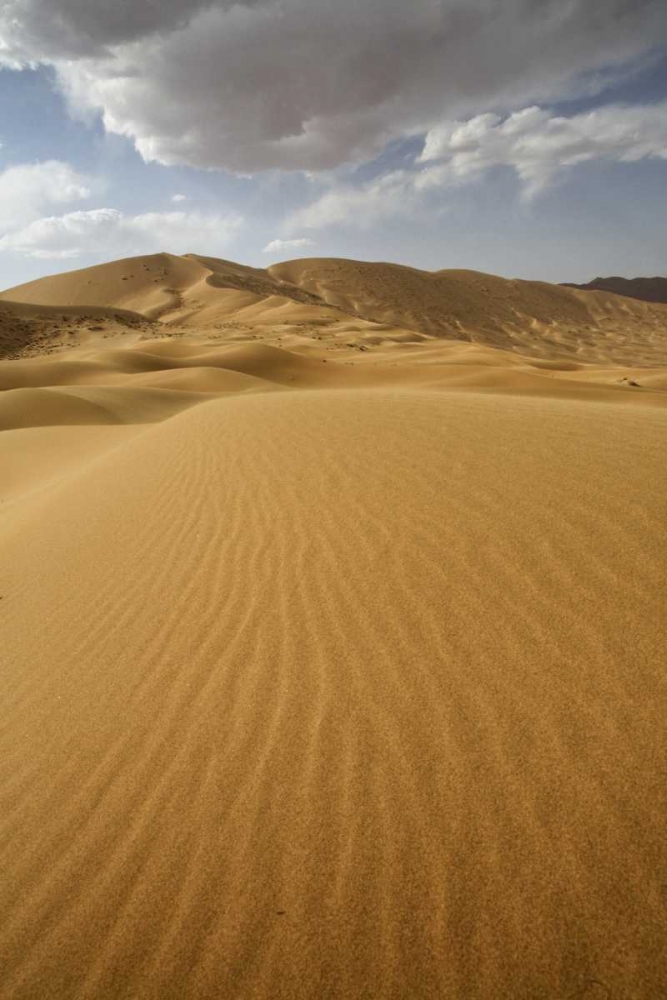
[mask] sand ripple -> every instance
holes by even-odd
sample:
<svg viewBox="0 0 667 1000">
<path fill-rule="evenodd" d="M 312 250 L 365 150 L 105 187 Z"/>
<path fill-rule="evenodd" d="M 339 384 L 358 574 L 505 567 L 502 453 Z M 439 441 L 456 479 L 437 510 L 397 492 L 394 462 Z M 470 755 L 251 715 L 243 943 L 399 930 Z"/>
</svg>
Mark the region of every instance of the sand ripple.
<svg viewBox="0 0 667 1000">
<path fill-rule="evenodd" d="M 213 400 L 128 436 L 79 438 L 82 460 L 29 497 L 0 530 L 0 607 L 4 694 L 0 715 L 0 996 L 13 1000 L 218 998 L 657 998 L 667 994 L 664 952 L 666 767 L 664 657 L 665 410 L 568 401 L 386 390 L 283 392 Z"/>
</svg>

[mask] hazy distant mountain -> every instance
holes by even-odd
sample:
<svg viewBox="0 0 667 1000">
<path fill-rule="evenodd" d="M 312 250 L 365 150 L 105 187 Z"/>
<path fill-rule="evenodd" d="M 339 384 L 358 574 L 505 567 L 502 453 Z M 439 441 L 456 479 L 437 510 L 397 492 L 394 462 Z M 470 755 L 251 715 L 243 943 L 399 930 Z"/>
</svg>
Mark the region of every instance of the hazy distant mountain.
<svg viewBox="0 0 667 1000">
<path fill-rule="evenodd" d="M 584 290 L 596 290 L 610 292 L 632 298 L 650 302 L 667 303 L 667 277 L 644 277 L 629 279 L 617 276 L 597 277 L 592 281 L 586 284 L 562 283 L 568 287 L 577 288 Z"/>
</svg>

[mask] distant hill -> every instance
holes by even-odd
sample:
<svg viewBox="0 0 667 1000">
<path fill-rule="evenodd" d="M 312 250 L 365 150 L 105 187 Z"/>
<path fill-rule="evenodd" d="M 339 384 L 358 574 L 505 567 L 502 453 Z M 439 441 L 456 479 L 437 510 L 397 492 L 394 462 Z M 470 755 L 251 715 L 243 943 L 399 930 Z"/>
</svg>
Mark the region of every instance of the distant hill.
<svg viewBox="0 0 667 1000">
<path fill-rule="evenodd" d="M 434 339 L 466 342 L 542 359 L 559 359 L 588 363 L 647 364 L 664 357 L 667 343 L 667 279 L 650 279 L 654 298 L 636 293 L 632 299 L 618 294 L 619 288 L 598 290 L 595 283 L 582 288 L 499 277 L 474 271 L 455 269 L 428 272 L 397 264 L 326 258 L 301 259 L 275 264 L 263 269 L 205 256 L 163 253 L 121 260 L 42 278 L 0 293 L 0 318 L 4 323 L 4 356 L 87 339 L 90 319 L 118 326 L 150 324 L 155 337 L 159 328 L 209 330 L 247 336 L 249 331 L 310 337 L 341 335 L 364 348 L 390 338 L 405 342 Z M 39 325 L 31 319 L 39 312 Z"/>
<path fill-rule="evenodd" d="M 586 284 L 563 283 L 565 287 L 575 288 L 583 290 L 604 291 L 643 301 L 658 303 L 667 303 L 667 277 L 644 277 L 629 279 L 617 276 L 599 277 Z"/>
</svg>

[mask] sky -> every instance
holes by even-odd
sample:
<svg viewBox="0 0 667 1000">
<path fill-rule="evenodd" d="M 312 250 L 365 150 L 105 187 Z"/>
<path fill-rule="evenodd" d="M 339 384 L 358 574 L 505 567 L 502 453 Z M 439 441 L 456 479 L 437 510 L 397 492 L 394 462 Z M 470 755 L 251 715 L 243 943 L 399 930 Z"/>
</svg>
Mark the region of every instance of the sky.
<svg viewBox="0 0 667 1000">
<path fill-rule="evenodd" d="M 0 0 L 0 288 L 120 257 L 164 251 L 219 256 L 260 267 L 295 257 L 344 257 L 398 262 L 430 270 L 458 267 L 539 280 L 584 282 L 600 275 L 667 275 L 667 3 L 658 0 L 335 0 Z"/>
</svg>

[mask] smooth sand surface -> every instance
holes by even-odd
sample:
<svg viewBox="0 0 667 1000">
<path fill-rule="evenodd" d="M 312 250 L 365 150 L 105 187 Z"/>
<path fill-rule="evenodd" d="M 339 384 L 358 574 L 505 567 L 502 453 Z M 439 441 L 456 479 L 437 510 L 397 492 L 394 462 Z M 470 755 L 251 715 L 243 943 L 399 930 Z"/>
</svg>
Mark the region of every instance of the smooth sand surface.
<svg viewBox="0 0 667 1000">
<path fill-rule="evenodd" d="M 623 328 L 624 299 L 603 293 L 555 289 L 585 306 L 589 332 L 554 318 L 549 334 L 521 319 L 524 350 L 492 343 L 507 335 L 491 316 L 455 339 L 417 320 L 418 297 L 395 312 L 389 265 L 384 315 L 358 315 L 372 284 L 332 291 L 331 277 L 356 262 L 295 262 L 262 272 L 223 262 L 158 255 L 183 311 L 148 317 L 157 293 L 135 280 L 119 319 L 113 284 L 140 269 L 135 260 L 47 280 L 26 306 L 5 305 L 6 335 L 19 331 L 0 370 L 0 624 L 3 690 L 0 718 L 0 992 L 2 1000 L 199 1000 L 305 998 L 389 1000 L 658 1000 L 666 995 L 667 639 L 667 306 L 633 302 Z M 58 288 L 86 281 L 110 296 L 61 302 Z M 456 271 L 461 291 L 480 310 L 477 283 L 503 280 Z M 295 288 L 276 305 L 272 281 Z M 206 269 L 198 307 L 188 295 Z M 112 310 L 90 324 L 89 308 Z"/>
</svg>

